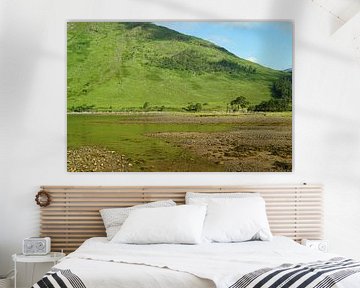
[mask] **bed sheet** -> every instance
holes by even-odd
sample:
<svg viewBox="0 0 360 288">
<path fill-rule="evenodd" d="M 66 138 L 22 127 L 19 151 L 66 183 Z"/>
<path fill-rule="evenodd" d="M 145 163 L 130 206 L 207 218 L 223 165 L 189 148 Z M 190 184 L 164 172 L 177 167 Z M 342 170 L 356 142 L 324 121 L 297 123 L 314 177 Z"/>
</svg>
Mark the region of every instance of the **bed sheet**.
<svg viewBox="0 0 360 288">
<path fill-rule="evenodd" d="M 312 250 L 297 243 L 286 237 L 274 237 L 273 241 L 253 241 L 238 243 L 206 243 L 198 245 L 173 245 L 169 244 L 147 245 L 113 244 L 109 242 L 104 238 L 92 238 L 88 240 L 80 247 L 61 261 L 55 268 L 62 269 L 69 269 L 83 280 L 85 286 L 89 288 L 96 287 L 141 287 L 146 288 L 179 287 L 210 288 L 214 287 L 223 288 L 231 287 L 235 280 L 240 278 L 246 274 L 267 267 L 276 267 L 285 263 L 293 264 L 320 261 L 325 261 L 338 256 L 331 254 Z M 360 287 L 360 272 L 344 279 L 337 287 L 344 287 L 355 288 Z"/>
</svg>

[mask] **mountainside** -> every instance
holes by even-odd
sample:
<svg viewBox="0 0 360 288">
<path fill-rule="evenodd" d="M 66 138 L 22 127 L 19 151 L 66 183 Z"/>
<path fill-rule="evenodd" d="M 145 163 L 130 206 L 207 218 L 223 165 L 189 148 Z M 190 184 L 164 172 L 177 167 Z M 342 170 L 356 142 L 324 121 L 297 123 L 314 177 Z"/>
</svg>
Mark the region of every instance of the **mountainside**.
<svg viewBox="0 0 360 288">
<path fill-rule="evenodd" d="M 129 111 L 138 109 L 180 111 L 190 103 L 200 103 L 204 110 L 222 111 L 226 110 L 227 104 L 239 96 L 243 96 L 253 105 L 270 99 L 272 82 L 288 73 L 270 69 L 238 57 L 225 49 L 205 40 L 182 34 L 167 28 L 148 23 L 120 22 L 69 22 L 68 26 L 67 43 L 67 85 L 68 111 L 75 111 L 91 109 L 97 111 Z"/>
</svg>

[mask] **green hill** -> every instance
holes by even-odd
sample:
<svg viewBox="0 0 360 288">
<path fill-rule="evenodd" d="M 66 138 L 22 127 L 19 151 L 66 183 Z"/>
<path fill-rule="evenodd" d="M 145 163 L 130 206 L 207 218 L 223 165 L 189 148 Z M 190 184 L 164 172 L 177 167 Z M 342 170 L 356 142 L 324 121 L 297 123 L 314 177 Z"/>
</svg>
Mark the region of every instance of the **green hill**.
<svg viewBox="0 0 360 288">
<path fill-rule="evenodd" d="M 238 57 L 225 49 L 205 40 L 182 34 L 167 28 L 148 23 L 120 22 L 69 22 L 67 36 L 67 83 L 68 111 L 76 111 L 79 107 L 85 110 L 90 109 L 97 111 L 127 111 L 143 109 L 157 110 L 180 111 L 190 103 L 201 103 L 204 110 L 221 111 L 225 110 L 227 103 L 239 96 L 244 96 L 252 104 L 257 104 L 271 98 L 271 83 L 286 73 L 265 67 Z"/>
</svg>

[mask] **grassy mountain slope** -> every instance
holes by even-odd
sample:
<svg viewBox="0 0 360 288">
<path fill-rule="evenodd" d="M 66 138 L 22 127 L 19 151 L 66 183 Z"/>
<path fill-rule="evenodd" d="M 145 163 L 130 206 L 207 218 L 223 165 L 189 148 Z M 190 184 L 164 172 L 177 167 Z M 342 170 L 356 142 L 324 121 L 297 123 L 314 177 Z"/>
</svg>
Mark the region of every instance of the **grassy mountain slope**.
<svg viewBox="0 0 360 288">
<path fill-rule="evenodd" d="M 82 105 L 93 106 L 95 110 L 102 111 L 110 110 L 115 111 L 122 111 L 140 109 L 147 101 L 151 107 L 158 106 L 165 110 L 179 110 L 191 103 L 202 103 L 205 110 L 225 110 L 227 103 L 239 96 L 245 96 L 252 105 L 271 98 L 270 89 L 271 83 L 285 73 L 267 68 L 238 57 L 224 49 L 210 42 L 194 37 L 185 35 L 164 27 L 149 23 L 81 22 L 72 22 L 68 24 L 67 47 L 67 84 L 68 110 Z"/>
</svg>

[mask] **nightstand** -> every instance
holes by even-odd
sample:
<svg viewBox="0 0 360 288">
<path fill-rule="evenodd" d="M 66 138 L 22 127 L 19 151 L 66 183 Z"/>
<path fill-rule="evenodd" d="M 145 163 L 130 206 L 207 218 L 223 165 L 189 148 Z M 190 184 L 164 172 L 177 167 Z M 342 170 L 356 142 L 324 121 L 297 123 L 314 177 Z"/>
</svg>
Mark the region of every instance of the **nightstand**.
<svg viewBox="0 0 360 288">
<path fill-rule="evenodd" d="M 323 252 L 327 252 L 328 250 L 328 242 L 325 240 L 317 240 L 303 239 L 301 242 L 301 244 L 305 246 L 314 250 L 317 250 Z"/>
<path fill-rule="evenodd" d="M 21 254 L 16 254 L 12 255 L 12 258 L 14 262 L 15 277 L 14 278 L 14 288 L 18 287 L 17 286 L 17 263 L 33 263 L 33 265 L 37 265 L 35 264 L 38 263 L 47 263 L 45 262 L 53 263 L 54 265 L 58 263 L 58 261 L 64 257 L 65 257 L 65 253 L 55 252 L 50 252 L 49 254 L 36 256 L 29 256 Z M 34 268 L 35 267 L 33 266 L 31 276 L 31 285 L 29 286 L 33 285 Z"/>
</svg>

